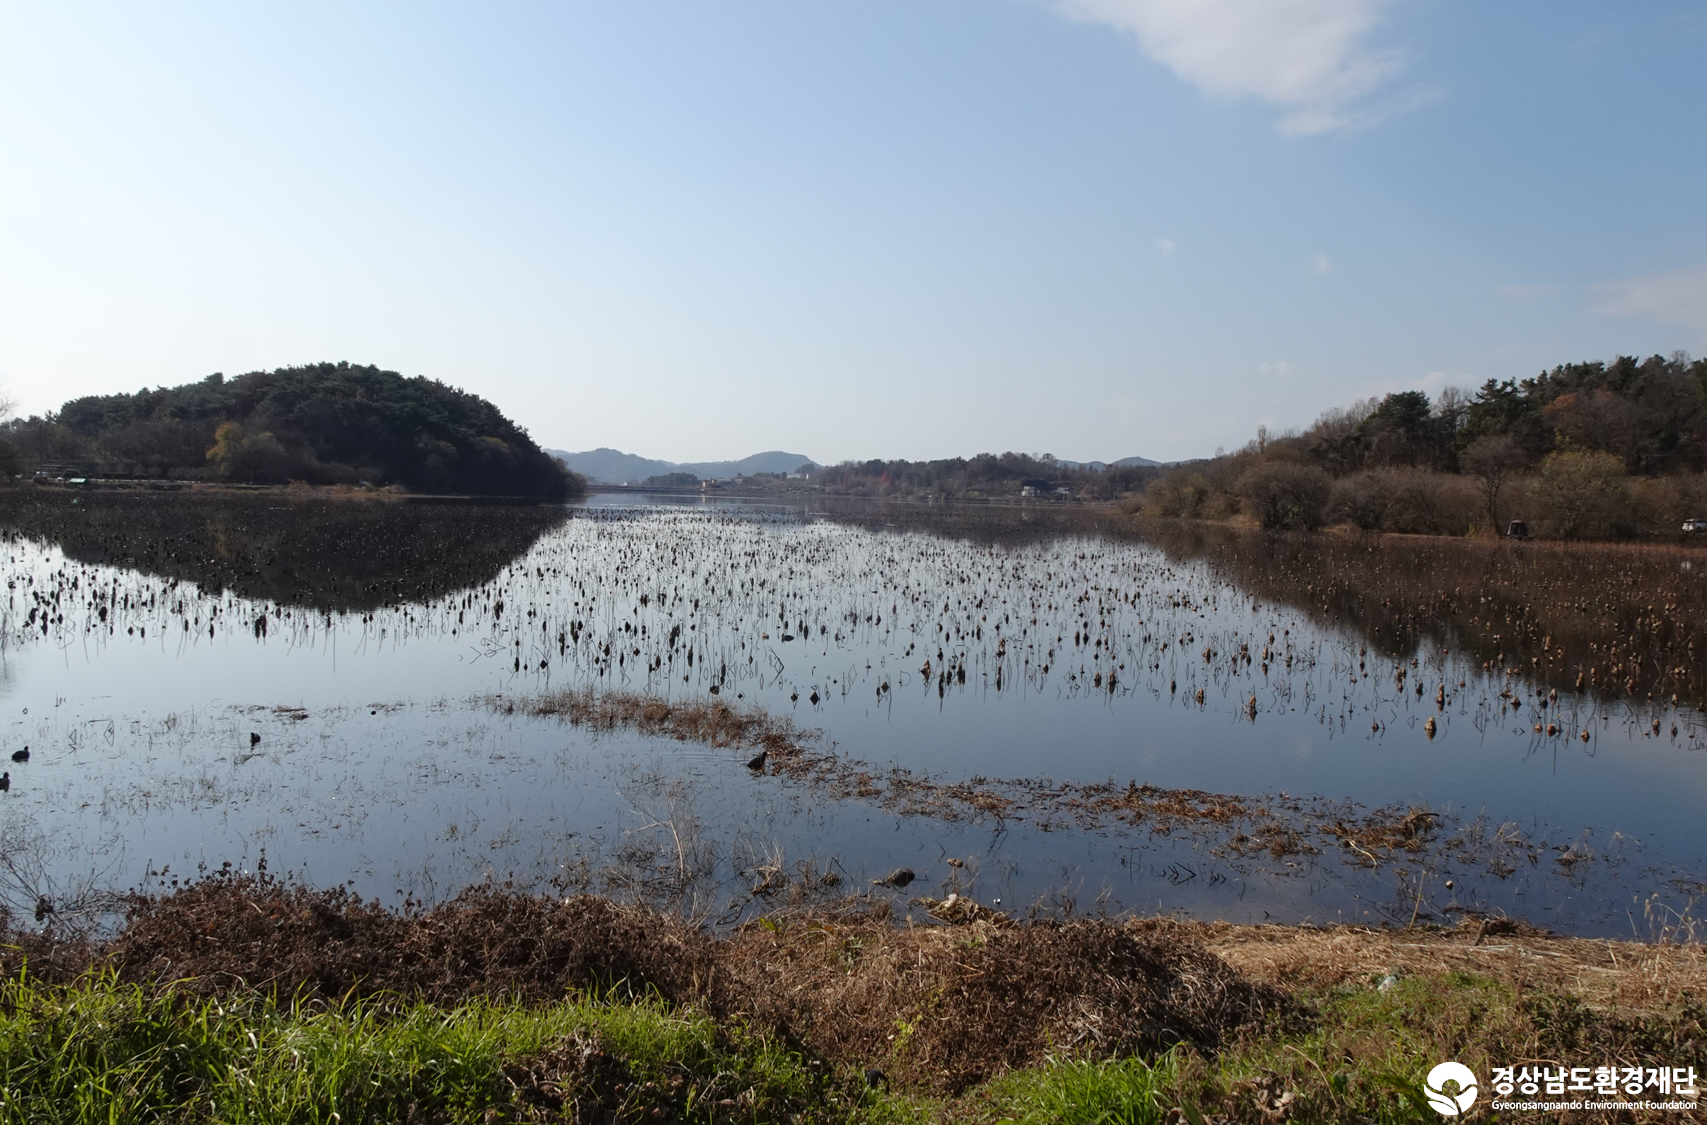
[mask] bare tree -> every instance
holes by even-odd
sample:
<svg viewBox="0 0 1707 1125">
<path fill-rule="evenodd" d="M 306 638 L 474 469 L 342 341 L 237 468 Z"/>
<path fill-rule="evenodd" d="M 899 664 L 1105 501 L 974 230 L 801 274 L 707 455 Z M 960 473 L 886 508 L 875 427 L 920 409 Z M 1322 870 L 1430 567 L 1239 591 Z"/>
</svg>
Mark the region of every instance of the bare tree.
<svg viewBox="0 0 1707 1125">
<path fill-rule="evenodd" d="M 1282 528 L 1297 527 L 1312 529 L 1321 526 L 1332 486 L 1331 479 L 1325 471 L 1313 465 L 1275 462 L 1261 462 L 1238 479 L 1237 491 L 1251 506 L 1264 528 Z"/>
<path fill-rule="evenodd" d="M 1511 474 L 1524 466 L 1526 460 L 1523 450 L 1513 438 L 1505 434 L 1485 434 L 1474 441 L 1464 453 L 1461 462 L 1466 471 L 1476 478 L 1482 494 L 1491 525 L 1497 535 L 1500 526 L 1498 503 L 1500 493 Z"/>
<path fill-rule="evenodd" d="M 1449 386 L 1442 389 L 1434 402 L 1432 410 L 1434 416 L 1440 420 L 1449 435 L 1454 434 L 1463 426 L 1475 397 L 1475 392 L 1462 388 Z"/>
</svg>

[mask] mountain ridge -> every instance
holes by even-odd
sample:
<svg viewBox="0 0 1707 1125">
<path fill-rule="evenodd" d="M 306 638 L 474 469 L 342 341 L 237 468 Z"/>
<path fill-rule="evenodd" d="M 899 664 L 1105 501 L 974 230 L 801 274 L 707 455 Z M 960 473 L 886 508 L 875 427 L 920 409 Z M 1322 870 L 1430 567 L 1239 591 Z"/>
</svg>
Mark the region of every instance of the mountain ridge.
<svg viewBox="0 0 1707 1125">
<path fill-rule="evenodd" d="M 715 479 L 759 473 L 786 473 L 796 471 L 804 464 L 817 464 L 805 455 L 780 451 L 765 451 L 736 460 L 681 463 L 643 457 L 606 447 L 576 453 L 548 448 L 545 452 L 563 462 L 567 468 L 599 483 L 639 483 L 650 477 L 688 471 L 704 479 Z"/>
<path fill-rule="evenodd" d="M 805 455 L 781 451 L 765 451 L 735 460 L 696 462 L 677 462 L 643 457 L 607 447 L 577 452 L 549 448 L 545 452 L 590 481 L 610 484 L 639 483 L 651 477 L 688 471 L 703 479 L 718 479 L 758 473 L 787 473 L 796 471 L 803 465 L 822 466 Z M 1056 460 L 1063 468 L 1101 471 L 1113 467 L 1159 467 L 1169 464 L 1138 456 L 1132 456 L 1109 462 Z"/>
</svg>

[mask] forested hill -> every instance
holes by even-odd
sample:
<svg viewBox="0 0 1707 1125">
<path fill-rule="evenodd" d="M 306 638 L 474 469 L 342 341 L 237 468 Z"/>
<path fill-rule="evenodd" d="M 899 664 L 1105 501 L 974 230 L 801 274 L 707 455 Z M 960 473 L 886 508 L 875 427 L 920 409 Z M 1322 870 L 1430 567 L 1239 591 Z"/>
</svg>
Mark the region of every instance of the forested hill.
<svg viewBox="0 0 1707 1125">
<path fill-rule="evenodd" d="M 71 400 L 57 414 L 10 423 L 7 429 L 24 470 L 44 462 L 74 463 L 100 474 L 272 483 L 302 480 L 312 484 L 371 482 L 420 492 L 561 499 L 581 491 L 585 486 L 486 399 L 423 377 L 410 378 L 371 366 L 324 363 L 225 378 L 219 373 L 183 386 Z"/>
<path fill-rule="evenodd" d="M 1448 535 L 1493 534 L 1509 530 L 1508 520 L 1521 519 L 1529 533 L 1568 538 L 1617 538 L 1680 533 L 1682 523 L 1707 513 L 1707 361 L 1678 354 L 1561 365 L 1525 380 L 1487 381 L 1477 392 L 1446 387 L 1433 400 L 1421 390 L 1402 391 L 1326 411 L 1307 430 L 1275 434 L 1259 427 L 1257 439 L 1238 451 L 1180 467 L 1148 486 L 1143 505 L 1155 515 L 1255 519 L 1270 527 L 1310 527 L 1343 522 L 1363 529 Z"/>
</svg>

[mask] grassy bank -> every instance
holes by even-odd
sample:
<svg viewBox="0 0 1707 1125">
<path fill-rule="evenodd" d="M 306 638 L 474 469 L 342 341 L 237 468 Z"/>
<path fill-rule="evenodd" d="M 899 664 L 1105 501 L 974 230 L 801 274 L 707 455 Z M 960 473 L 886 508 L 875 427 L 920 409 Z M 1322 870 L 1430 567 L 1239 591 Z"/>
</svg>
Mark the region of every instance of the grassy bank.
<svg viewBox="0 0 1707 1125">
<path fill-rule="evenodd" d="M 1161 1120 L 1178 1072 L 1166 1062 L 1062 1060 L 1005 1075 L 972 1098 L 946 1101 L 870 1083 L 864 1074 L 836 1074 L 766 1036 L 722 1025 L 702 1012 L 652 1000 L 578 997 L 533 1007 L 482 1000 L 449 1007 L 355 1001 L 315 1004 L 199 999 L 97 976 L 68 987 L 40 987 L 15 979 L 0 987 L 0 1120 L 33 1123 L 184 1121 L 244 1123 L 311 1122 L 780 1121 L 914 1121 L 971 1115 L 990 1120 L 1077 1122 Z"/>
<path fill-rule="evenodd" d="M 666 916 L 596 898 L 549 899 L 483 888 L 431 909 L 390 912 L 345 895 L 221 878 L 160 898 L 135 900 L 126 926 L 98 944 L 15 933 L 0 978 L 0 1121 L 417 1122 L 626 1121 L 1437 1121 L 1414 1097 L 1424 1073 L 1451 1058 L 1486 1076 L 1492 1066 L 1702 1066 L 1707 966 L 1700 947 L 1560 939 L 1504 927 L 1395 931 L 1188 924 L 1154 919 L 1016 923 L 986 915 L 964 925 L 898 926 L 870 910 L 771 917 L 722 936 L 693 930 Z M 1689 1120 L 1688 1114 L 1588 1114 L 1564 1120 Z"/>
</svg>

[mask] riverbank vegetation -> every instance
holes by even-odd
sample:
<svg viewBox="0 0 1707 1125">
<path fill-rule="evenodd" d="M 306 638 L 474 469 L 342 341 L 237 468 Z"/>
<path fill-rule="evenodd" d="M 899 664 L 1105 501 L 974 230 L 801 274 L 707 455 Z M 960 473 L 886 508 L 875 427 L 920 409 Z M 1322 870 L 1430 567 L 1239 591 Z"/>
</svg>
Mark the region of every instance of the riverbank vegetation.
<svg viewBox="0 0 1707 1125">
<path fill-rule="evenodd" d="M 323 363 L 225 378 L 221 373 L 181 386 L 70 400 L 56 413 L 8 422 L 0 436 L 0 459 L 9 473 L 32 473 L 44 467 L 59 475 L 281 484 L 294 480 L 313 485 L 355 484 L 396 485 L 414 492 L 562 499 L 585 492 L 584 482 L 542 451 L 527 433 L 485 399 L 424 377 L 409 378 L 371 366 Z"/>
<path fill-rule="evenodd" d="M 1337 524 L 1372 531 L 1452 535 L 1504 533 L 1512 519 L 1522 519 L 1531 534 L 1568 539 L 1616 539 L 1675 534 L 1684 520 L 1707 513 L 1707 361 L 1675 356 L 1569 364 L 1521 381 L 1489 381 L 1475 394 L 1448 388 L 1432 399 L 1421 391 L 1401 392 L 1327 411 L 1307 430 L 1274 435 L 1260 429 L 1257 438 L 1238 452 L 1174 468 L 1127 505 L 1161 516 L 1250 521 L 1269 528 L 1313 528 Z"/>
<path fill-rule="evenodd" d="M 876 897 L 765 917 L 726 933 L 710 933 L 644 907 L 584 895 L 561 899 L 480 886 L 441 904 L 388 910 L 348 894 L 225 872 L 162 895 L 132 897 L 126 923 L 104 940 L 14 930 L 0 966 L 0 1120 L 342 1121 L 1132 1121 L 1433 1120 L 1417 1099 L 1419 1078 L 1441 1059 L 1457 1059 L 1485 1076 L 1493 1065 L 1685 1066 L 1697 1063 L 1707 971 L 1698 944 L 1636 944 L 1553 938 L 1509 924 L 1399 931 L 1184 923 L 1161 919 L 1012 920 L 986 911 L 958 924 L 896 926 Z M 1568 1120 L 1642 1120 L 1587 1112 Z"/>
</svg>

